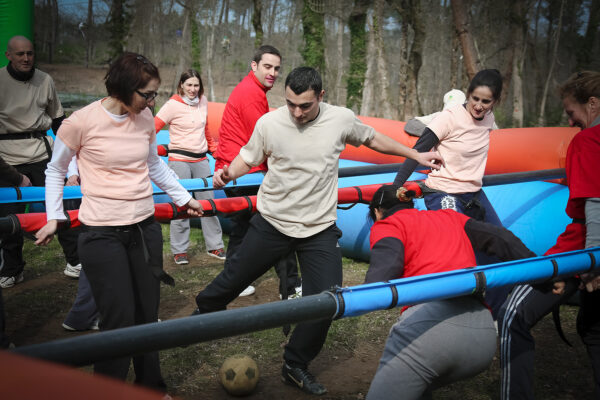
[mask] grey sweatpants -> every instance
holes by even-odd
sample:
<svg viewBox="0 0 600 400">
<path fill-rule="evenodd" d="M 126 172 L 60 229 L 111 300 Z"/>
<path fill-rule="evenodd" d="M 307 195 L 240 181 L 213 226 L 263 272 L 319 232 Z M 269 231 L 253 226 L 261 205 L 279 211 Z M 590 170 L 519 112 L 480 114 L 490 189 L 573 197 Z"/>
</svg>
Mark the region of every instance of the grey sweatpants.
<svg viewBox="0 0 600 400">
<path fill-rule="evenodd" d="M 404 312 L 393 326 L 388 337 L 378 369 L 367 394 L 367 400 L 384 399 L 414 399 L 429 398 L 432 390 L 453 382 L 471 377 L 483 371 L 490 365 L 497 347 L 496 333 L 491 314 L 475 297 L 466 296 L 458 298 L 425 303 L 411 307 Z"/>
<path fill-rule="evenodd" d="M 189 245 L 190 222 L 187 218 L 180 220 L 173 220 L 170 224 L 170 243 L 172 254 L 178 254 L 187 252 Z M 208 159 L 196 163 L 177 161 L 169 161 L 168 165 L 177 175 L 180 179 L 203 178 L 211 175 Z M 217 217 L 201 217 L 201 224 L 206 246 L 206 250 L 214 250 L 223 248 L 222 231 L 220 223 Z M 194 193 L 195 199 L 212 199 L 214 196 L 212 191 L 204 191 Z"/>
</svg>

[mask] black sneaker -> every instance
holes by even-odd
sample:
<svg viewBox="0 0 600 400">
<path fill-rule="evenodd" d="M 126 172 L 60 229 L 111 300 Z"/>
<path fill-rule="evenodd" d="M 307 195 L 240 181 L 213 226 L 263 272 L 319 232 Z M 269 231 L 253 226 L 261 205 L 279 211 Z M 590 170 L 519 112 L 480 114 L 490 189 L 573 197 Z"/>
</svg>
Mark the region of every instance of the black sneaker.
<svg viewBox="0 0 600 400">
<path fill-rule="evenodd" d="M 297 387 L 310 394 L 317 395 L 322 395 L 328 392 L 327 390 L 323 385 L 316 381 L 315 377 L 305 369 L 299 368 L 300 367 L 293 368 L 284 363 L 282 369 L 282 380 L 283 382 Z"/>
</svg>

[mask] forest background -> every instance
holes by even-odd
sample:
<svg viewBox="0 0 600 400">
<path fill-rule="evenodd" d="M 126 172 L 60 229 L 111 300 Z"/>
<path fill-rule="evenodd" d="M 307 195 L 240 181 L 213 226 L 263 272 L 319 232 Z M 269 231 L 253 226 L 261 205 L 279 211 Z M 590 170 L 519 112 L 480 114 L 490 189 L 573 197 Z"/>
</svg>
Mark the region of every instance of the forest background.
<svg viewBox="0 0 600 400">
<path fill-rule="evenodd" d="M 600 0 L 300 0 L 35 0 L 35 44 L 39 62 L 51 64 L 76 64 L 91 68 L 106 67 L 115 56 L 126 50 L 144 54 L 161 69 L 174 70 L 169 81 L 163 79 L 161 91 L 163 102 L 175 91 L 176 79 L 183 70 L 191 66 L 201 71 L 208 100 L 225 102 L 230 92 L 247 72 L 254 49 L 263 44 L 275 45 L 283 54 L 283 79 L 295 66 L 306 65 L 317 68 L 323 76 L 327 102 L 349 107 L 359 114 L 401 120 L 437 111 L 442 107 L 443 94 L 454 87 L 465 90 L 471 77 L 480 69 L 495 68 L 501 71 L 505 82 L 502 103 L 494 110 L 499 127 L 548 126 L 564 125 L 566 121 L 555 88 L 573 72 L 587 69 L 600 71 Z"/>
</svg>

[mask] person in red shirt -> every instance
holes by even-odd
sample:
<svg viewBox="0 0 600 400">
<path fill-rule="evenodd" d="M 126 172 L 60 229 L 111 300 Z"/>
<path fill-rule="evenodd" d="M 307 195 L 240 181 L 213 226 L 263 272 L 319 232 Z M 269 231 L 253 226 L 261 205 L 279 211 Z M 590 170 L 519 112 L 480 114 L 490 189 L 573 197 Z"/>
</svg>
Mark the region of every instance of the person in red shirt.
<svg viewBox="0 0 600 400">
<path fill-rule="evenodd" d="M 256 51 L 250 64 L 252 69 L 248 74 L 234 89 L 229 97 L 224 110 L 220 127 L 218 147 L 215 156 L 215 171 L 229 165 L 239 153 L 241 148 L 246 145 L 250 138 L 257 120 L 269 111 L 269 106 L 266 94 L 274 85 L 279 75 L 282 57 L 278 49 L 269 45 L 263 45 Z M 301 283 L 297 270 L 296 254 L 291 253 L 276 264 L 275 268 L 280 278 L 280 293 L 282 297 L 295 296 L 301 293 Z M 251 213 L 245 210 L 230 218 L 232 224 L 226 256 L 226 262 L 233 257 L 248 230 Z M 257 188 L 229 188 L 224 190 L 228 197 L 248 196 L 257 194 Z M 268 170 L 266 161 L 260 165 L 251 169 L 249 173 L 264 173 Z M 252 294 L 256 290 L 250 286 L 239 295 L 242 296 Z"/>
<path fill-rule="evenodd" d="M 542 318 L 568 299 L 580 289 L 581 306 L 577 319 L 577 329 L 587 349 L 594 372 L 595 386 L 594 398 L 600 398 L 600 305 L 600 278 L 589 273 L 554 284 L 554 288 L 536 285 L 518 285 L 502 308 L 498 317 L 500 338 L 501 382 L 501 398 L 534 399 L 533 382 L 535 341 L 530 331 Z M 579 126 L 582 130 L 572 140 L 567 150 L 566 173 L 570 194 L 565 213 L 574 220 L 558 238 L 556 244 L 545 253 L 547 255 L 600 246 L 600 145 L 600 72 L 584 71 L 573 75 L 558 89 L 571 126 Z"/>
<path fill-rule="evenodd" d="M 482 296 L 472 295 L 434 301 L 405 308 L 397 322 L 391 329 L 378 368 L 367 395 L 367 400 L 396 398 L 409 399 L 427 398 L 432 389 L 479 374 L 489 366 L 496 351 L 496 332 L 491 313 L 483 301 Z M 370 236 L 371 250 L 370 266 L 365 279 L 368 283 L 454 270 L 476 266 L 475 249 L 506 261 L 536 256 L 513 234 L 504 228 L 474 219 L 450 209 L 421 211 L 414 209 L 412 198 L 416 193 L 395 185 L 384 185 L 376 191 L 369 206 L 371 218 L 376 221 L 372 227 Z"/>
</svg>

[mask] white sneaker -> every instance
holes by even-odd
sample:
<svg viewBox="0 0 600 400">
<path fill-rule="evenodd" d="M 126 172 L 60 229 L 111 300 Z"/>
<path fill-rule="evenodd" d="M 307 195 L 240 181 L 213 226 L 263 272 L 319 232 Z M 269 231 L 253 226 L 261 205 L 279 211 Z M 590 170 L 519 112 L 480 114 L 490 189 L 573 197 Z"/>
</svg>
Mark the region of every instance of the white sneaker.
<svg viewBox="0 0 600 400">
<path fill-rule="evenodd" d="M 10 277 L 0 277 L 0 287 L 5 288 L 9 288 L 14 286 L 15 284 L 20 283 L 24 280 L 24 276 L 22 271 L 18 275 Z"/>
<path fill-rule="evenodd" d="M 70 265 L 68 262 L 64 270 L 64 274 L 69 277 L 75 278 L 79 278 L 80 273 L 82 268 L 81 263 L 80 263 L 75 266 Z"/>
<path fill-rule="evenodd" d="M 295 293 L 293 294 L 288 295 L 287 299 L 294 299 L 301 298 L 302 296 L 302 286 L 299 286 L 295 288 Z M 280 293 L 279 296 L 280 300 L 282 299 L 282 295 Z"/>
<path fill-rule="evenodd" d="M 255 287 L 251 285 L 245 289 L 237 296 L 242 297 L 243 297 L 251 295 L 255 293 Z"/>
<path fill-rule="evenodd" d="M 62 325 L 63 329 L 73 332 L 79 331 L 94 330 L 99 330 L 99 318 L 96 318 L 88 327 L 84 328 L 79 328 L 71 326 L 63 322 Z"/>
<path fill-rule="evenodd" d="M 291 299 L 300 298 L 302 297 L 302 286 L 299 286 L 295 288 L 295 294 L 294 294 L 288 297 Z"/>
</svg>

